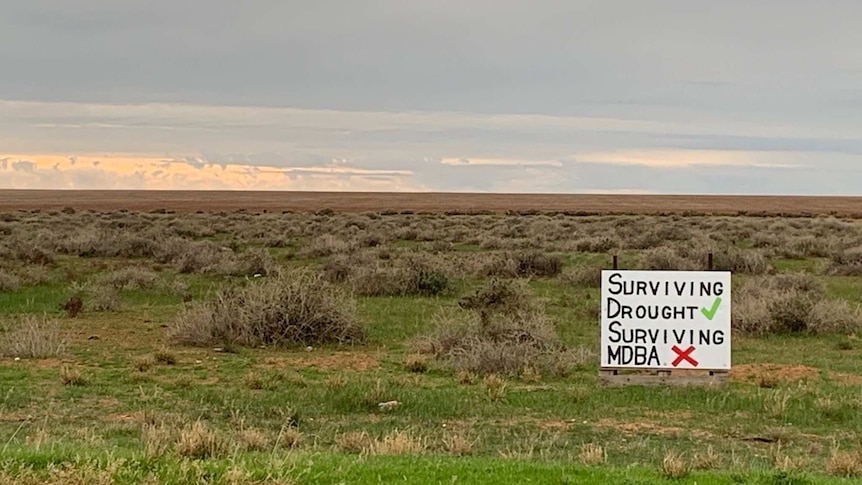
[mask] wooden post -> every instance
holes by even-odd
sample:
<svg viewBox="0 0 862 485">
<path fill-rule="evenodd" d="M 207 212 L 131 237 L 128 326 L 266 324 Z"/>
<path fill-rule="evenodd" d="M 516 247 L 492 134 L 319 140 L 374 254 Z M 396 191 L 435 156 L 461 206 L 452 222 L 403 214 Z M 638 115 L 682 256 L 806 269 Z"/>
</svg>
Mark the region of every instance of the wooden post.
<svg viewBox="0 0 862 485">
<path fill-rule="evenodd" d="M 613 255 L 613 270 L 618 270 L 618 257 L 617 255 Z"/>
<path fill-rule="evenodd" d="M 712 252 L 711 252 L 709 253 L 708 254 L 708 270 L 711 271 L 714 269 L 714 256 Z"/>
</svg>

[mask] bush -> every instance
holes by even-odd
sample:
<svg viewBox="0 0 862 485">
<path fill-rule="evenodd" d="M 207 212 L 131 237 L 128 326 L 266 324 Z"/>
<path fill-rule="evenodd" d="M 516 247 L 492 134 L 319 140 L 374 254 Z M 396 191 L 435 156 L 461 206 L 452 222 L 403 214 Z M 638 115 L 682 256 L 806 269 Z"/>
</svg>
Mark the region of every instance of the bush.
<svg viewBox="0 0 862 485">
<path fill-rule="evenodd" d="M 482 374 L 503 374 L 514 375 L 526 367 L 531 367 L 540 372 L 564 374 L 572 367 L 584 362 L 574 362 L 572 353 L 565 350 L 558 337 L 553 324 L 544 314 L 540 306 L 532 300 L 524 282 L 493 280 L 475 294 L 462 300 L 460 304 L 462 310 L 445 312 L 438 316 L 436 330 L 432 335 L 415 340 L 414 346 L 417 351 L 430 354 L 447 363 L 456 371 L 467 371 Z"/>
<path fill-rule="evenodd" d="M 705 269 L 706 263 L 705 261 L 702 266 L 691 260 L 680 255 L 674 248 L 665 246 L 651 249 L 644 251 L 641 257 L 639 267 L 644 270 L 669 271 L 681 271 Z"/>
<path fill-rule="evenodd" d="M 15 275 L 2 270 L 0 270 L 0 292 L 13 292 L 17 290 L 20 286 L 21 282 L 20 278 Z"/>
<path fill-rule="evenodd" d="M 757 335 L 781 333 L 838 334 L 853 334 L 862 330 L 862 313 L 859 309 L 850 307 L 847 303 L 826 299 L 823 284 L 809 275 L 801 274 L 783 274 L 773 276 L 753 278 L 747 281 L 734 291 L 733 300 L 732 326 L 737 331 Z"/>
<path fill-rule="evenodd" d="M 357 319 L 354 301 L 348 293 L 326 281 L 320 276 L 304 270 L 295 270 L 270 279 L 238 289 L 232 289 L 220 292 L 214 300 L 188 308 L 179 314 L 169 331 L 169 339 L 177 343 L 193 345 L 233 344 L 249 346 L 270 345 L 314 345 L 333 342 L 361 341 L 364 337 L 364 329 Z"/>
<path fill-rule="evenodd" d="M 346 279 L 356 294 L 364 296 L 436 296 L 446 291 L 451 285 L 451 278 L 441 269 L 442 263 L 422 254 L 412 254 L 395 260 L 388 264 L 383 264 L 379 261 L 367 258 L 361 259 L 353 259 L 353 264 L 343 259 L 335 260 L 325 267 L 324 271 L 328 279 L 336 281 Z"/>
<path fill-rule="evenodd" d="M 602 268 L 598 267 L 579 267 L 577 268 L 571 268 L 564 271 L 560 278 L 565 283 L 576 287 L 595 288 L 599 288 L 601 284 Z"/>
<path fill-rule="evenodd" d="M 137 267 L 127 267 L 104 274 L 100 279 L 100 283 L 122 290 L 131 290 L 150 289 L 155 287 L 158 282 L 158 275 L 150 269 Z"/>
<path fill-rule="evenodd" d="M 533 252 L 506 253 L 498 256 L 490 261 L 483 270 L 484 276 L 507 277 L 551 277 L 556 276 L 562 271 L 563 263 L 562 259 L 556 255 L 551 255 L 533 251 Z"/>
<path fill-rule="evenodd" d="M 0 342 L 0 355 L 5 357 L 38 358 L 58 357 L 64 353 L 67 344 L 60 330 L 60 325 L 58 321 L 47 317 L 26 316 L 16 323 L 3 325 Z"/>
</svg>

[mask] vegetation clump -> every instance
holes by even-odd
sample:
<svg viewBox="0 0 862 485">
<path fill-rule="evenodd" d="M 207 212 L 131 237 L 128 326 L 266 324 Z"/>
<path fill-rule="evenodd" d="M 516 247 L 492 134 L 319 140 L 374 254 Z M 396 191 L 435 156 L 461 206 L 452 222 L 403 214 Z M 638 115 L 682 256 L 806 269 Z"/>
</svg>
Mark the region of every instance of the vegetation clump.
<svg viewBox="0 0 862 485">
<path fill-rule="evenodd" d="M 179 344 L 196 345 L 232 344 L 246 346 L 277 345 L 281 346 L 312 345 L 327 343 L 357 342 L 364 339 L 364 328 L 358 319 L 354 302 L 350 294 L 343 289 L 324 280 L 322 276 L 306 270 L 295 270 L 248 286 L 221 291 L 213 300 L 191 306 L 180 313 L 169 329 L 169 340 Z"/>
</svg>

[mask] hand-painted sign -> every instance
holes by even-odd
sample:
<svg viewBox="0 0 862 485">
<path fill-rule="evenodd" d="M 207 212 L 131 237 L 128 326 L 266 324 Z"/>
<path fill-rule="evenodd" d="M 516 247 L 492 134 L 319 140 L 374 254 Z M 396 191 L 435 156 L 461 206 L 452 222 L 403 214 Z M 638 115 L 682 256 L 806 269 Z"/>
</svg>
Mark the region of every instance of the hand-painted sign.
<svg viewBox="0 0 862 485">
<path fill-rule="evenodd" d="M 729 272 L 640 271 L 624 271 L 610 270 L 602 272 L 601 305 L 601 367 L 616 368 L 673 369 L 730 369 L 731 363 L 730 327 L 731 323 L 731 276 Z"/>
</svg>

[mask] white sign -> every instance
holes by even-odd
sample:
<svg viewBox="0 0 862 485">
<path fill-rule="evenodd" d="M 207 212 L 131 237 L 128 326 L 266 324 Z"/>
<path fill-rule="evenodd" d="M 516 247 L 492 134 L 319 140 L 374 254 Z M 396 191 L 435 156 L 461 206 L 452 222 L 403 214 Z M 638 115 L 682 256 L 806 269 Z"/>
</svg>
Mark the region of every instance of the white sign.
<svg viewBox="0 0 862 485">
<path fill-rule="evenodd" d="M 601 302 L 601 367 L 617 368 L 686 369 L 731 369 L 731 276 L 729 272 L 637 271 L 602 271 Z"/>
</svg>

